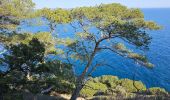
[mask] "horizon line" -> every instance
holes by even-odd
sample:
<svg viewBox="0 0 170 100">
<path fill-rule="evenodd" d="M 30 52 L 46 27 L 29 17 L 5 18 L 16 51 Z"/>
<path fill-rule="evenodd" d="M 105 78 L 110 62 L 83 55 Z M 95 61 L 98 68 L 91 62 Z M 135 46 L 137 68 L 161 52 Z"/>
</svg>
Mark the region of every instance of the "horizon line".
<svg viewBox="0 0 170 100">
<path fill-rule="evenodd" d="M 129 8 L 133 8 L 146 9 L 170 9 L 170 7 L 126 7 Z M 81 7 L 76 7 L 68 8 L 60 7 L 52 8 L 48 7 L 38 8 L 35 7 L 35 9 L 41 9 L 45 8 L 56 9 L 60 8 L 63 9 L 71 9 L 83 7 L 93 7 L 91 6 L 79 6 Z"/>
</svg>

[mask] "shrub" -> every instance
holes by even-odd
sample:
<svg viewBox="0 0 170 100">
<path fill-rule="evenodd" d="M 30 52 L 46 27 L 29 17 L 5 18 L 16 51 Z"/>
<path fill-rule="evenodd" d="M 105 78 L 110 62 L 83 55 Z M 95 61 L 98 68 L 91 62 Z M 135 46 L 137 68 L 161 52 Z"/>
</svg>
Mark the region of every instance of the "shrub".
<svg viewBox="0 0 170 100">
<path fill-rule="evenodd" d="M 99 82 L 100 82 L 107 85 L 108 88 L 115 88 L 118 84 L 119 81 L 117 80 L 119 80 L 117 76 L 105 75 L 102 76 L 98 78 Z"/>
<path fill-rule="evenodd" d="M 157 87 L 152 87 L 154 88 L 149 88 L 149 92 L 153 95 L 167 95 L 169 93 L 165 91 L 165 89 Z"/>
<path fill-rule="evenodd" d="M 82 95 L 80 96 L 86 97 L 90 97 L 99 92 L 103 92 L 103 93 L 107 90 L 107 86 L 105 84 L 98 82 L 93 82 L 93 80 L 91 80 L 87 82 L 86 86 L 82 89 L 80 93 Z"/>
<path fill-rule="evenodd" d="M 113 97 L 118 99 L 133 98 L 139 93 L 139 97 L 140 96 L 143 97 L 143 95 L 140 95 L 140 93 L 145 94 L 148 96 L 146 90 L 146 86 L 140 81 L 135 81 L 128 79 L 119 79 L 118 77 L 109 75 L 102 75 L 104 76 L 93 78 L 92 78 L 88 81 L 87 81 L 86 85 L 81 91 L 80 95 L 84 97 L 90 97 L 95 96 L 96 98 L 94 99 L 98 99 L 100 100 L 100 97 L 104 98 L 108 96 L 108 98 Z M 157 96 L 162 97 L 166 96 L 168 93 L 164 90 L 166 89 L 159 88 L 155 87 L 157 88 L 150 88 L 149 90 L 149 94 L 153 95 L 154 97 L 156 96 L 158 98 Z M 137 92 L 139 92 L 138 93 L 134 93 Z M 109 99 L 107 100 L 112 100 L 110 99 Z M 135 83 L 135 87 L 134 85 Z"/>
<path fill-rule="evenodd" d="M 133 81 L 129 79 L 121 79 L 120 82 L 122 87 L 124 87 L 127 92 L 137 92 L 137 91 L 138 88 L 140 91 L 146 90 L 146 88 L 144 84 L 140 81 L 135 81 L 135 85 L 134 87 L 133 82 Z M 135 88 L 136 85 L 137 88 L 137 89 Z"/>
</svg>

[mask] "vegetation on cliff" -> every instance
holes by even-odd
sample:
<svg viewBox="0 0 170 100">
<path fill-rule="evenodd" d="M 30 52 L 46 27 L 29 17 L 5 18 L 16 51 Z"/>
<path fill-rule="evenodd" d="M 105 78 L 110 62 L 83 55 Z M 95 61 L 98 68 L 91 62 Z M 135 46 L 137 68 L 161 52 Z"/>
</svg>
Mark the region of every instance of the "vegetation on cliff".
<svg viewBox="0 0 170 100">
<path fill-rule="evenodd" d="M 104 62 L 95 60 L 101 52 L 109 51 L 109 52 L 134 61 L 134 62 L 142 65 L 150 69 L 155 66 L 146 58 L 145 54 L 139 53 L 129 49 L 125 44 L 131 45 L 140 50 L 148 50 L 151 39 L 148 33 L 148 30 L 157 30 L 161 28 L 154 21 L 145 21 L 143 13 L 138 9 L 127 8 L 127 7 L 120 4 L 112 3 L 114 4 L 103 4 L 92 7 L 81 7 L 67 10 L 59 8 L 57 9 L 51 9 L 45 8 L 38 10 L 34 9 L 35 4 L 30 0 L 0 0 L 0 44 L 4 49 L 6 51 L 0 51 L 0 67 L 2 67 L 0 70 L 0 100 L 6 94 L 25 92 L 48 94 L 52 91 L 63 93 L 72 93 L 71 100 L 75 100 L 79 95 L 86 97 L 101 95 L 119 96 L 123 98 L 134 96 L 137 93 L 147 93 L 155 95 L 168 95 L 164 89 L 158 88 L 152 88 L 148 89 L 139 81 L 134 81 L 127 79 L 119 79 L 114 76 L 103 76 L 96 78 L 91 78 L 93 72 L 100 66 L 112 67 L 112 65 Z M 37 20 L 46 21 L 45 25 L 50 29 L 46 32 L 42 31 L 34 33 L 20 31 L 20 25 L 28 22 L 33 19 L 36 20 L 33 24 L 38 25 Z M 56 33 L 57 25 L 61 24 L 69 25 L 74 32 L 73 33 L 75 37 L 71 38 L 60 38 L 56 37 L 61 33 Z M 78 60 L 84 69 L 78 76 L 75 76 L 72 68 L 76 66 Z M 49 61 L 50 56 L 61 57 L 57 59 L 50 59 Z M 95 32 L 89 31 L 93 28 L 96 28 Z M 124 42 L 116 41 L 119 39 Z M 63 49 L 58 47 L 63 46 Z M 32 26 L 32 23 L 28 24 Z"/>
<path fill-rule="evenodd" d="M 146 97 L 146 100 L 151 100 L 163 99 L 166 97 L 167 97 L 168 99 L 169 95 L 167 91 L 165 91 L 165 89 L 157 87 L 147 88 L 146 87 L 141 81 L 136 81 L 128 79 L 119 79 L 118 77 L 109 75 L 105 75 L 98 77 L 94 78 L 90 78 L 87 82 L 87 83 L 82 90 L 81 89 L 80 95 L 86 98 L 92 99 L 96 98 L 95 100 L 98 98 L 100 100 L 100 98 L 103 98 L 105 100 L 109 100 L 114 99 L 112 100 L 122 99 L 120 100 L 126 99 L 130 99 L 130 100 L 138 97 L 142 97 L 141 98 L 140 100 L 144 100 L 142 98 Z M 148 99 L 152 97 L 153 99 Z M 156 98 L 154 99 L 154 96 Z"/>
</svg>

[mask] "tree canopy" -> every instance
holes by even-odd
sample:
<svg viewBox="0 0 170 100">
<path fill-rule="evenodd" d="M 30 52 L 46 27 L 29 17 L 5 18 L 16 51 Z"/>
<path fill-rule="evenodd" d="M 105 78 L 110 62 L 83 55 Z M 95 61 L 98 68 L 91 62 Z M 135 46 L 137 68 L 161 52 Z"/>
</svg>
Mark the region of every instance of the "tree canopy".
<svg viewBox="0 0 170 100">
<path fill-rule="evenodd" d="M 64 16 L 62 20 L 58 23 L 63 22 L 67 13 L 63 13 L 64 10 L 60 9 L 55 11 L 51 10 L 34 10 L 34 3 L 30 0 L 4 0 L 0 2 L 0 44 L 5 50 L 5 52 L 2 51 L 0 59 L 0 100 L 4 93 L 20 92 L 25 90 L 35 93 L 47 93 L 52 89 L 59 92 L 70 92 L 74 87 L 74 80 L 75 80 L 71 65 L 62 62 L 57 60 L 48 61 L 48 55 L 53 54 L 57 55 L 57 47 L 56 49 L 57 39 L 52 36 L 51 32 L 39 32 L 34 34 L 27 32 L 23 33 L 18 31 L 18 27 L 20 23 L 26 20 L 33 19 L 39 17 L 44 17 L 50 20 L 54 23 L 60 20 L 62 16 Z M 51 17 L 52 15 L 47 14 L 56 14 L 61 13 L 61 15 L 54 15 L 57 17 Z M 1 70 L 4 65 L 6 70 Z"/>
<path fill-rule="evenodd" d="M 47 56 L 50 54 L 56 54 L 56 49 L 52 43 L 51 35 L 48 33 L 39 33 L 35 34 L 21 34 L 13 36 L 9 45 L 6 45 L 7 53 L 3 54 L 3 58 L 0 58 L 1 62 L 1 67 L 2 65 L 6 66 L 6 70 L 4 71 L 0 71 L 0 82 L 1 86 L 0 89 L 5 90 L 4 93 L 9 93 L 12 91 L 20 92 L 25 90 L 35 93 L 44 93 L 49 92 L 45 89 L 51 88 L 56 91 L 60 92 L 69 93 L 74 87 L 74 82 L 75 80 L 71 65 L 69 64 L 64 63 L 58 60 L 53 60 L 49 61 Z M 45 40 L 43 36 L 45 36 Z"/>
<path fill-rule="evenodd" d="M 11 26 L 15 27 L 15 26 L 19 20 L 24 18 L 28 17 L 27 15 L 32 12 L 33 9 L 35 5 L 32 1 L 33 0 L 1 0 L 0 5 L 0 9 L 1 25 L 1 29 L 4 28 L 12 28 L 7 26 Z"/>
<path fill-rule="evenodd" d="M 84 81 L 85 78 L 92 74 L 92 73 L 98 66 L 102 66 L 107 65 L 108 67 L 108 64 L 104 64 L 103 62 L 96 62 L 96 66 L 92 66 L 93 63 L 96 56 L 99 52 L 107 50 L 117 54 L 126 58 L 132 59 L 136 62 L 149 68 L 153 67 L 153 66 L 144 55 L 136 53 L 128 49 L 125 45 L 125 44 L 119 42 L 117 39 L 121 39 L 122 40 L 126 43 L 133 45 L 138 48 L 143 49 L 147 49 L 151 39 L 152 38 L 148 35 L 147 30 L 156 30 L 161 28 L 154 22 L 150 21 L 146 21 L 145 22 L 143 13 L 138 9 L 134 9 L 128 8 L 119 4 L 101 4 L 101 5 L 93 7 L 83 7 L 72 9 L 71 12 L 72 15 L 75 20 L 78 21 L 79 25 L 83 30 L 82 32 L 77 32 L 78 36 L 75 43 L 72 46 L 71 44 L 68 52 L 72 55 L 72 54 L 77 55 L 77 56 L 85 61 L 84 66 L 85 64 L 85 68 L 79 77 L 77 84 L 77 86 L 73 94 L 71 99 L 74 100 L 83 86 L 82 85 Z M 93 27 L 95 27 L 97 32 L 92 32 L 89 30 Z M 92 67 L 92 69 L 90 72 L 90 67 Z M 74 26 L 73 23 L 72 26 Z M 89 45 L 84 45 L 87 44 Z"/>
<path fill-rule="evenodd" d="M 14 33 L 14 30 L 15 32 L 17 27 L 23 19 L 28 18 L 28 15 L 33 11 L 35 4 L 31 1 L 33 0 L 1 0 L 0 3 L 0 43 L 5 41 L 7 40 L 7 36 L 8 36 Z"/>
<path fill-rule="evenodd" d="M 50 9 L 46 8 L 38 10 L 34 10 L 34 3 L 30 0 L 1 0 L 0 3 L 0 41 L 8 51 L 10 53 L 4 54 L 4 58 L 1 58 L 1 63 L 4 63 L 8 65 L 9 69 L 7 72 L 12 73 L 13 77 L 13 70 L 16 74 L 19 70 L 19 73 L 24 73 L 26 81 L 34 80 L 34 82 L 41 82 L 44 78 L 43 84 L 45 84 L 52 79 L 56 79 L 62 80 L 57 83 L 65 83 L 67 84 L 74 83 L 74 79 L 73 75 L 72 68 L 76 64 L 75 61 L 80 60 L 81 64 L 84 68 L 82 72 L 77 79 L 76 84 L 76 88 L 72 95 L 71 100 L 75 100 L 79 94 L 86 82 L 86 79 L 94 72 L 97 67 L 102 66 L 112 66 L 106 63 L 95 61 L 96 57 L 100 52 L 105 51 L 110 51 L 110 52 L 126 58 L 131 59 L 140 64 L 148 68 L 152 68 L 153 64 L 149 62 L 149 61 L 145 55 L 131 50 L 126 47 L 126 43 L 132 45 L 141 50 L 148 49 L 151 38 L 148 33 L 148 30 L 156 30 L 161 29 L 159 25 L 152 21 L 145 21 L 144 16 L 140 9 L 128 8 L 120 4 L 112 3 L 114 4 L 102 4 L 97 6 L 91 7 L 82 7 L 70 9 Z M 43 32 L 31 33 L 27 32 L 23 33 L 19 33 L 17 30 L 17 26 L 19 26 L 22 21 L 36 18 L 45 19 L 49 22 L 48 25 L 51 31 L 47 32 Z M 58 24 L 66 24 L 72 26 L 73 29 L 75 29 L 75 38 L 70 38 L 62 39 L 55 37 L 54 39 L 53 34 L 56 34 L 55 30 Z M 64 47 L 62 55 L 65 62 L 61 63 L 62 61 L 58 60 L 53 62 L 54 61 L 46 61 L 45 58 L 50 54 L 57 54 L 57 50 L 56 46 L 63 45 L 64 43 Z M 38 74 L 45 77 L 46 75 L 50 77 L 43 78 L 35 76 Z M 30 73 L 37 78 L 35 80 L 30 78 Z M 58 74 L 63 74 L 62 78 L 56 78 Z M 5 74 L 1 73 L 3 78 L 8 76 L 5 71 Z M 95 27 L 95 32 L 90 30 Z M 123 40 L 123 42 L 117 41 L 117 39 Z M 51 78 L 54 74 L 55 78 Z M 56 82 L 52 81 L 53 85 Z M 69 86 L 71 87 L 73 89 L 73 85 Z M 63 73 L 62 68 L 64 71 Z"/>
</svg>

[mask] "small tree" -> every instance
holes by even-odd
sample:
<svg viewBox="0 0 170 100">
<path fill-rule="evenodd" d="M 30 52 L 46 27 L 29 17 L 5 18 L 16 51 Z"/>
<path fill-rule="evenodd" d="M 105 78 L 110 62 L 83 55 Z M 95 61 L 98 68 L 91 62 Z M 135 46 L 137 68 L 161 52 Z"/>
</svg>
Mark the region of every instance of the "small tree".
<svg viewBox="0 0 170 100">
<path fill-rule="evenodd" d="M 30 18 L 30 12 L 31 14 L 33 10 L 35 5 L 32 1 L 33 0 L 1 0 L 0 3 L 0 45 L 4 45 L 4 44 L 8 43 L 9 39 L 8 38 L 12 36 L 10 35 L 16 34 L 16 30 L 17 28 L 20 24 L 20 22 L 23 22 L 25 18 Z M 4 50 L 2 51 L 0 51 L 0 54 L 4 52 Z"/>
<path fill-rule="evenodd" d="M 94 62 L 96 55 L 103 51 L 109 51 L 118 55 L 124 57 L 128 59 L 132 59 L 142 65 L 147 66 L 147 68 L 152 68 L 153 64 L 150 63 L 145 56 L 134 52 L 128 49 L 124 44 L 116 40 L 120 39 L 129 44 L 136 46 L 136 47 L 145 50 L 143 49 L 148 49 L 148 46 L 150 42 L 151 38 L 147 33 L 147 30 L 156 30 L 160 28 L 158 25 L 151 21 L 146 21 L 144 20 L 144 16 L 140 10 L 138 9 L 130 9 L 126 7 L 119 4 L 104 4 L 94 7 L 82 7 L 73 9 L 71 10 L 72 18 L 76 21 L 72 23 L 71 24 L 75 30 L 77 36 L 75 42 L 68 46 L 68 48 L 66 52 L 67 57 L 72 57 L 81 60 L 82 64 L 85 67 L 83 71 L 80 75 L 77 80 L 76 87 L 72 95 L 71 100 L 76 100 L 76 99 L 79 94 L 85 83 L 85 81 L 93 72 L 98 66 L 112 66 L 102 62 Z M 73 60 L 67 59 L 70 63 L 74 64 Z M 89 31 L 93 28 L 95 28 L 96 32 Z M 77 31 L 80 30 L 82 31 Z"/>
<path fill-rule="evenodd" d="M 35 34 L 23 34 L 15 35 L 10 38 L 11 41 L 9 43 L 6 48 L 8 52 L 2 56 L 4 56 L 5 57 L 1 58 L 3 64 L 7 67 L 6 71 L 2 72 L 0 72 L 0 85 L 1 90 L 7 90 L 2 93 L 9 93 L 9 92 L 13 93 L 13 91 L 18 92 L 22 92 L 25 90 L 27 90 L 33 93 L 49 93 L 52 89 L 58 92 L 65 92 L 70 93 L 71 91 L 74 87 L 74 81 L 75 81 L 71 65 L 64 63 L 60 62 L 62 61 L 56 60 L 48 61 L 46 57 L 50 54 L 56 54 L 56 48 L 54 48 L 55 44 L 54 42 L 56 42 L 52 38 L 50 33 L 39 33 Z"/>
<path fill-rule="evenodd" d="M 74 77 L 71 66 L 62 62 L 57 60 L 55 61 L 45 61 L 46 57 L 50 54 L 57 54 L 58 49 L 54 48 L 57 42 L 53 36 L 52 38 L 52 34 L 57 23 L 68 23 L 71 19 L 69 10 L 59 9 L 55 9 L 53 10 L 44 8 L 44 9 L 34 11 L 34 3 L 30 0 L 2 0 L 0 3 L 0 40 L 1 45 L 5 47 L 6 51 L 0 51 L 1 56 L 4 52 L 8 53 L 3 56 L 6 58 L 0 58 L 0 64 L 5 64 L 5 66 L 8 66 L 7 71 L 0 71 L 0 75 L 1 79 L 0 82 L 1 86 L 0 89 L 1 91 L 3 88 L 2 84 L 8 87 L 3 87 L 6 91 L 11 85 L 15 88 L 22 87 L 21 90 L 25 88 L 26 89 L 30 90 L 29 87 L 37 86 L 35 89 L 39 90 L 40 93 L 40 89 L 48 84 L 55 88 L 59 92 L 70 92 L 74 85 Z M 44 18 L 49 21 L 50 33 L 46 32 L 42 32 L 34 34 L 22 33 L 23 32 L 18 33 L 17 27 L 19 26 L 21 22 L 29 21 L 28 18 L 35 18 L 39 17 Z M 37 77 L 41 75 L 43 77 Z M 0 91 L 0 96 L 2 92 L 4 92 Z M 49 88 L 51 91 L 51 86 Z"/>
<path fill-rule="evenodd" d="M 34 38 L 27 44 L 29 45 L 25 44 L 22 43 L 17 45 L 12 45 L 8 47 L 9 53 L 10 54 L 5 54 L 4 57 L 4 63 L 8 64 L 8 67 L 10 68 L 9 72 L 10 71 L 14 69 L 17 69 L 22 71 L 25 72 L 26 76 L 27 76 L 31 73 L 29 72 L 35 71 L 35 68 L 37 63 L 41 63 L 44 62 L 45 51 L 45 47 L 43 43 L 39 42 L 39 40 L 35 38 Z M 6 71 L 5 73 L 7 73 Z"/>
<path fill-rule="evenodd" d="M 6 67 L 6 70 L 2 71 L 4 72 L 0 72 L 0 80 L 1 90 L 6 90 L 3 94 L 11 92 L 8 90 L 16 90 L 16 92 L 22 88 L 26 86 L 26 83 L 31 80 L 31 75 L 36 72 L 36 67 L 38 63 L 42 63 L 44 61 L 45 47 L 43 43 L 39 42 L 39 40 L 35 38 L 31 39 L 28 44 L 24 44 L 22 43 L 15 45 L 11 45 L 5 48 L 9 51 L 7 53 L 3 55 L 3 58 L 0 58 L 2 61 L 1 67 L 3 63 Z M 23 87 L 19 87 L 22 86 L 23 84 Z"/>
<path fill-rule="evenodd" d="M 1 46 L 7 42 L 8 42 L 8 36 L 9 38 L 11 34 L 15 33 L 15 30 L 19 24 L 22 19 L 27 17 L 27 16 L 32 10 L 34 6 L 34 2 L 33 4 L 32 0 L 1 0 L 0 3 L 0 44 Z M 2 99 L 1 97 L 3 92 L 1 90 L 3 89 L 0 89 L 0 99 Z M 0 54 L 2 54 L 6 51 L 4 50 L 2 51 L 0 51 Z M 0 59 L 0 63 L 3 63 L 2 59 L 1 61 Z"/>
</svg>

